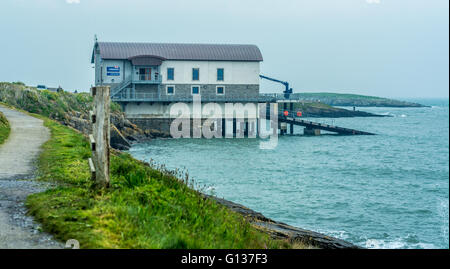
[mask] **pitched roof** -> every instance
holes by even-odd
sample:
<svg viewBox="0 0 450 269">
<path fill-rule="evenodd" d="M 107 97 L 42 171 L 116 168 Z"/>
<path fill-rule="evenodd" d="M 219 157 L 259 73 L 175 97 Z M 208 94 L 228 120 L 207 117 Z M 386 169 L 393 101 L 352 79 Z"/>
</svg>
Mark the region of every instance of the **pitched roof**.
<svg viewBox="0 0 450 269">
<path fill-rule="evenodd" d="M 150 55 L 160 57 L 169 60 L 189 60 L 212 61 L 263 61 L 262 55 L 259 49 L 256 45 L 219 44 L 194 44 L 160 43 L 135 43 L 113 42 L 97 42 L 94 49 L 99 49 L 100 57 L 104 59 L 128 59 L 137 56 Z"/>
</svg>

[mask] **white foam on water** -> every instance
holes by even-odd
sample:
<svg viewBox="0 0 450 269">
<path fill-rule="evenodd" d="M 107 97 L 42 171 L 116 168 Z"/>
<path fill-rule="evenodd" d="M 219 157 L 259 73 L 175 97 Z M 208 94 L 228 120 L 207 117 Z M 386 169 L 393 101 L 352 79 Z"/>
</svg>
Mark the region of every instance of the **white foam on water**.
<svg viewBox="0 0 450 269">
<path fill-rule="evenodd" d="M 378 239 L 369 239 L 365 242 L 365 246 L 366 248 L 377 249 L 400 249 L 405 247 L 405 244 L 399 241 L 388 242 L 384 240 Z"/>
<path fill-rule="evenodd" d="M 433 249 L 437 248 L 435 245 L 426 243 L 414 243 L 412 244 L 404 241 L 406 240 L 399 238 L 397 239 L 392 240 L 374 239 L 369 239 L 365 241 L 364 247 L 371 249 Z"/>
<path fill-rule="evenodd" d="M 400 114 L 402 115 L 400 117 L 404 118 L 408 116 L 404 114 Z"/>
<path fill-rule="evenodd" d="M 351 236 L 345 231 L 329 231 L 322 230 L 317 232 L 328 235 L 334 237 L 338 238 L 339 239 L 346 240 Z"/>
<path fill-rule="evenodd" d="M 214 193 L 215 193 L 216 189 L 216 187 L 214 186 L 209 186 L 204 190 L 207 194 Z"/>
<path fill-rule="evenodd" d="M 438 215 L 439 213 L 439 217 L 443 219 L 442 225 L 441 226 L 441 230 L 443 238 L 447 241 L 446 243 L 448 248 L 449 242 L 449 199 L 442 199 L 438 201 L 437 210 Z"/>
</svg>

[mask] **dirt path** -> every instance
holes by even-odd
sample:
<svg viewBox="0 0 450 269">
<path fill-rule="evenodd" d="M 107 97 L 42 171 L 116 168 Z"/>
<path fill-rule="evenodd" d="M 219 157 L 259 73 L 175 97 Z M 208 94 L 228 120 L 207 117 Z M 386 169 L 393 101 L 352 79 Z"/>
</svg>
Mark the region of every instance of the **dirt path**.
<svg viewBox="0 0 450 269">
<path fill-rule="evenodd" d="M 14 110 L 9 109 L 0 105 L 0 110 L 7 118 L 11 126 L 11 131 L 10 135 L 3 145 L 0 145 L 0 248 L 63 248 L 62 244 L 53 240 L 50 235 L 40 232 L 39 226 L 33 222 L 32 218 L 26 215 L 26 210 L 24 206 L 24 201 L 29 194 L 40 192 L 46 189 L 46 185 L 32 180 L 34 176 L 35 168 L 35 162 L 38 156 L 41 145 L 50 138 L 49 130 L 43 126 L 43 121 Z"/>
</svg>

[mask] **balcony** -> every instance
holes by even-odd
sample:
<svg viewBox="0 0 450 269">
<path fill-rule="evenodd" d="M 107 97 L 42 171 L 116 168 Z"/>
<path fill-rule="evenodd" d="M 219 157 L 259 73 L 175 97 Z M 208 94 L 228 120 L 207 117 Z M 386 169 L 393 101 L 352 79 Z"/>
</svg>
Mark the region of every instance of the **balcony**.
<svg viewBox="0 0 450 269">
<path fill-rule="evenodd" d="M 149 74 L 135 74 L 133 77 L 132 83 L 139 84 L 161 84 L 162 80 L 162 76 L 160 74 L 156 73 L 153 73 Z"/>
</svg>

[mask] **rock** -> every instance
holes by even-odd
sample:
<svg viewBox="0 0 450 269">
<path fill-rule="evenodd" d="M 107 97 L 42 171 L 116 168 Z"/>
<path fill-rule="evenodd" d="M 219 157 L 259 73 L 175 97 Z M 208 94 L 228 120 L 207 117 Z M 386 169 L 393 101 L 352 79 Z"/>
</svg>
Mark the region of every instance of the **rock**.
<svg viewBox="0 0 450 269">
<path fill-rule="evenodd" d="M 116 144 L 112 145 L 114 144 L 111 144 L 112 147 L 117 150 L 129 150 L 130 148 L 130 146 L 124 145 L 117 143 Z"/>
<path fill-rule="evenodd" d="M 293 243 L 299 243 L 324 249 L 359 249 L 360 247 L 352 244 L 343 240 L 324 235 L 319 233 L 291 226 L 284 223 L 278 222 L 270 219 L 258 212 L 256 212 L 242 205 L 235 203 L 209 195 L 204 195 L 205 197 L 211 199 L 244 216 L 254 227 L 271 235 L 272 238 L 277 239 L 286 239 Z"/>
<path fill-rule="evenodd" d="M 170 137 L 170 134 L 163 132 L 159 130 L 153 129 L 149 129 L 144 131 L 144 133 L 148 136 L 152 138 L 166 138 Z"/>
<path fill-rule="evenodd" d="M 110 144 L 113 148 L 121 150 L 128 150 L 131 146 L 131 145 L 128 141 L 120 132 L 114 125 L 111 125 L 110 140 Z"/>
<path fill-rule="evenodd" d="M 131 135 L 130 135 L 125 138 L 128 140 L 134 142 L 134 141 L 138 141 L 138 138 L 135 137 Z"/>
<path fill-rule="evenodd" d="M 295 93 L 291 95 L 292 98 L 309 102 L 320 103 L 329 105 L 333 106 L 370 107 L 427 107 L 423 105 L 416 103 L 386 98 L 371 96 L 367 96 L 355 94 L 349 94 L 327 93 Z"/>
<path fill-rule="evenodd" d="M 294 103 L 294 111 L 301 111 L 304 117 L 317 117 L 330 118 L 351 117 L 385 117 L 388 115 L 380 115 L 362 111 L 356 111 L 340 108 L 335 107 L 324 104 L 311 102 L 301 102 L 297 103 Z"/>
</svg>

